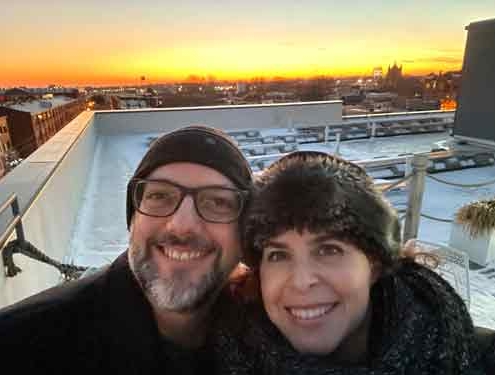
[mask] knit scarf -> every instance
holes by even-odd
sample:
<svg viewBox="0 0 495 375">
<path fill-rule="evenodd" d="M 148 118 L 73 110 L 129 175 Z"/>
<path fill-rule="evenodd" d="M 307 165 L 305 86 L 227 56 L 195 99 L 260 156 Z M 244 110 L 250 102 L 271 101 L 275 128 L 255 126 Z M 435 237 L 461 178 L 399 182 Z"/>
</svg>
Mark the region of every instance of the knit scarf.
<svg viewBox="0 0 495 375">
<path fill-rule="evenodd" d="M 235 327 L 227 324 L 221 329 L 216 337 L 215 347 L 218 373 L 255 374 L 326 374 L 330 375 L 351 374 L 372 374 L 377 375 L 400 374 L 430 374 L 441 375 L 464 374 L 485 374 L 482 354 L 477 350 L 472 320 L 463 301 L 449 284 L 434 272 L 411 261 L 404 260 L 395 272 L 380 279 L 371 289 L 372 313 L 372 320 L 368 343 L 369 349 L 367 362 L 359 365 L 336 364 L 330 356 L 304 355 L 296 352 L 268 318 L 261 308 L 252 306 L 236 319 Z"/>
</svg>

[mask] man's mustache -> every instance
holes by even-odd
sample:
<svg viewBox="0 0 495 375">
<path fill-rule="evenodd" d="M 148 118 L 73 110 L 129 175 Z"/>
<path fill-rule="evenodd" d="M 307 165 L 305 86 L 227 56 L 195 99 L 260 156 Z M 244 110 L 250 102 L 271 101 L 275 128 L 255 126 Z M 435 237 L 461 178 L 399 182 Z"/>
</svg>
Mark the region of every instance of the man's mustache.
<svg viewBox="0 0 495 375">
<path fill-rule="evenodd" d="M 213 241 L 208 240 L 201 236 L 192 233 L 186 234 L 177 235 L 173 233 L 164 233 L 160 235 L 149 239 L 148 239 L 147 243 L 148 247 L 151 246 L 161 246 L 170 247 L 179 246 L 188 247 L 195 250 L 202 251 L 215 251 L 220 250 L 220 246 Z"/>
</svg>

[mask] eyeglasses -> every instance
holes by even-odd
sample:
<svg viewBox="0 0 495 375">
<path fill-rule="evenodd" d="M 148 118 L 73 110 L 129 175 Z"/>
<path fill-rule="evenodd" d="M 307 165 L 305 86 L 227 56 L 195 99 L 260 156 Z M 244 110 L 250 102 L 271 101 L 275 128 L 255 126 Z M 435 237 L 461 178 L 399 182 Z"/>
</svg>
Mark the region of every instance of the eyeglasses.
<svg viewBox="0 0 495 375">
<path fill-rule="evenodd" d="M 133 189 L 133 203 L 136 210 L 142 214 L 155 217 L 165 217 L 173 215 L 180 206 L 185 196 L 189 194 L 193 197 L 194 205 L 197 212 L 200 217 L 207 222 L 220 223 L 229 223 L 238 219 L 244 206 L 248 192 L 244 190 L 218 186 L 208 186 L 196 188 L 188 188 L 171 181 L 164 180 L 132 179 Z"/>
</svg>

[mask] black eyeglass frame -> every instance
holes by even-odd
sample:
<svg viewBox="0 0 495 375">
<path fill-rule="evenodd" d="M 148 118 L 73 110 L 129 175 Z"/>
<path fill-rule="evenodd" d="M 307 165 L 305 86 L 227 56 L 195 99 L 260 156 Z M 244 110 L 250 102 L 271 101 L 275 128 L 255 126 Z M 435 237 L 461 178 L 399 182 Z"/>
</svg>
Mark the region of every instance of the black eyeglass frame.
<svg viewBox="0 0 495 375">
<path fill-rule="evenodd" d="M 237 221 L 242 214 L 249 196 L 249 190 L 228 187 L 221 185 L 208 185 L 195 188 L 189 188 L 172 181 L 165 179 L 150 179 L 134 178 L 131 180 L 132 194 L 132 202 L 135 210 L 144 215 L 152 217 L 168 217 L 173 215 L 179 208 L 187 194 L 192 196 L 194 205 L 196 212 L 200 218 L 207 222 L 214 223 L 219 223 L 228 224 Z M 155 183 L 166 183 L 178 188 L 181 194 L 181 196 L 175 208 L 168 215 L 151 215 L 140 210 L 137 199 L 137 186 L 141 183 L 148 183 L 146 182 Z M 208 189 L 219 189 L 232 191 L 238 194 L 239 198 L 239 208 L 238 213 L 235 218 L 227 221 L 217 221 L 208 219 L 203 216 L 197 206 L 197 196 L 199 192 Z"/>
</svg>

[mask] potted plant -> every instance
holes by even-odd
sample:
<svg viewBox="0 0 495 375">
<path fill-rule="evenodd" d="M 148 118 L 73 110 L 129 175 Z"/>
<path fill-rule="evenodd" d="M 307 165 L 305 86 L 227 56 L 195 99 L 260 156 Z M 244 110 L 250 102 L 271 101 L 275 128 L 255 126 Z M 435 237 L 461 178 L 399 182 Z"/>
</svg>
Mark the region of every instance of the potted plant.
<svg viewBox="0 0 495 375">
<path fill-rule="evenodd" d="M 495 198 L 480 200 L 472 202 L 461 207 L 456 213 L 450 236 L 449 244 L 453 247 L 465 251 L 469 254 L 470 260 L 480 265 L 484 266 L 495 259 Z"/>
</svg>

